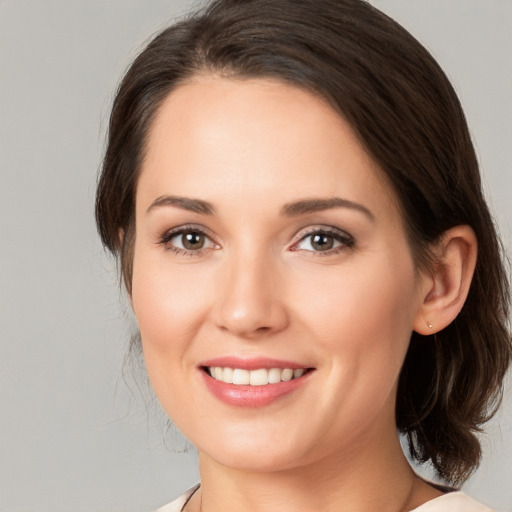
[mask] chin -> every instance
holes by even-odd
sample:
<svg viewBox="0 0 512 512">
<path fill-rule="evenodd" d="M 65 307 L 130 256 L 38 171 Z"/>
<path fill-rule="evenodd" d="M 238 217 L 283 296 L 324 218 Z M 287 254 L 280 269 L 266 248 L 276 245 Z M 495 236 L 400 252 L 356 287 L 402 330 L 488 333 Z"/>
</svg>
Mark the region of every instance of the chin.
<svg viewBox="0 0 512 512">
<path fill-rule="evenodd" d="M 294 455 L 289 453 L 271 453 L 267 450 L 258 449 L 256 450 L 248 447 L 244 450 L 231 450 L 205 455 L 216 461 L 216 463 L 234 470 L 247 472 L 262 473 L 271 473 L 289 469 L 300 465 L 295 459 Z"/>
<path fill-rule="evenodd" d="M 215 442 L 204 443 L 198 447 L 200 457 L 206 457 L 225 467 L 240 471 L 263 473 L 268 473 L 286 470 L 304 465 L 311 462 L 307 456 L 305 450 L 301 448 L 299 439 L 292 435 L 285 436 L 281 433 L 270 434 L 266 436 L 258 435 L 247 435 L 227 436 L 223 439 L 219 436 L 211 435 L 210 439 L 215 440 Z"/>
</svg>

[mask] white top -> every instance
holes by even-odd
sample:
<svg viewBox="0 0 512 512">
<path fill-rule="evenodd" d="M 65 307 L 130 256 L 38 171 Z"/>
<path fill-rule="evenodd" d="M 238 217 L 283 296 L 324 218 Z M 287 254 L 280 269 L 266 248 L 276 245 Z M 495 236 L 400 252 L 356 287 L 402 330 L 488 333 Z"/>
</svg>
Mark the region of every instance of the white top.
<svg viewBox="0 0 512 512">
<path fill-rule="evenodd" d="M 463 493 L 461 491 L 448 493 L 427 502 L 410 512 L 493 512 L 491 509 Z M 188 491 L 172 502 L 158 509 L 156 512 L 181 512 L 189 499 L 198 487 L 196 486 Z"/>
</svg>

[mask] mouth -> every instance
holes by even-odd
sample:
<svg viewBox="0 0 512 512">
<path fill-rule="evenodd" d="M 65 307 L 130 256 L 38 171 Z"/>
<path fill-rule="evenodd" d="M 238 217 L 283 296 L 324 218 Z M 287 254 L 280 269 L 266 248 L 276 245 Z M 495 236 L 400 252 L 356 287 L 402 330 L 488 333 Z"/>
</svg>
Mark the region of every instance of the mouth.
<svg viewBox="0 0 512 512">
<path fill-rule="evenodd" d="M 201 367 L 209 376 L 216 380 L 226 384 L 250 386 L 265 386 L 271 384 L 277 384 L 281 382 L 287 382 L 301 377 L 306 373 L 312 370 L 311 368 L 260 368 L 251 370 L 240 368 L 213 366 Z"/>
<path fill-rule="evenodd" d="M 316 369 L 315 367 L 302 366 L 300 363 L 266 358 L 255 358 L 247 359 L 235 357 L 221 357 L 202 362 L 198 369 L 206 388 L 218 399 L 228 405 L 239 408 L 251 408 L 267 406 L 287 396 L 291 396 L 299 390 L 306 387 Z"/>
</svg>

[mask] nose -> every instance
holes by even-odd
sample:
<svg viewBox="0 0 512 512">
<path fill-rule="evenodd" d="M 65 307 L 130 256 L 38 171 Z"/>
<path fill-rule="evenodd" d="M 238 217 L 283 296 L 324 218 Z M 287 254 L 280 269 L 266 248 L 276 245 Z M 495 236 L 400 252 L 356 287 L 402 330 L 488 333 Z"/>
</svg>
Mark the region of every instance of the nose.
<svg viewBox="0 0 512 512">
<path fill-rule="evenodd" d="M 270 261 L 266 257 L 253 255 L 249 257 L 241 257 L 225 262 L 224 267 L 219 275 L 220 284 L 219 289 L 219 296 L 215 299 L 214 318 L 217 327 L 238 337 L 248 339 L 256 339 L 279 332 L 286 328 L 289 322 L 287 310 L 284 301 L 284 293 L 281 276 L 279 274 L 278 263 Z"/>
</svg>

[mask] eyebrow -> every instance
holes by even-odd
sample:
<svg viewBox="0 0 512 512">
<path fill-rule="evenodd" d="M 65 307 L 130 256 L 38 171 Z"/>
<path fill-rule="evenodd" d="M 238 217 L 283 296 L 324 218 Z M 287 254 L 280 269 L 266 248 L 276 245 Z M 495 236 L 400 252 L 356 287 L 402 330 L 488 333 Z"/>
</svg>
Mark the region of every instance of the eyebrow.
<svg viewBox="0 0 512 512">
<path fill-rule="evenodd" d="M 280 212 L 282 216 L 294 217 L 306 214 L 339 208 L 347 208 L 359 211 L 366 215 L 373 223 L 375 220 L 375 216 L 369 209 L 359 203 L 338 197 L 320 198 L 304 199 L 288 203 L 283 206 Z M 215 211 L 215 207 L 210 203 L 203 200 L 171 195 L 164 195 L 155 199 L 147 209 L 147 213 L 158 207 L 171 206 L 180 208 L 185 210 L 204 215 L 214 215 Z"/>
<path fill-rule="evenodd" d="M 171 195 L 165 195 L 159 197 L 153 201 L 146 211 L 148 213 L 156 208 L 166 206 L 173 206 L 189 211 L 204 215 L 212 215 L 216 212 L 214 206 L 210 203 L 203 200 Z"/>
<path fill-rule="evenodd" d="M 375 215 L 367 208 L 361 204 L 345 199 L 338 197 L 334 197 L 330 198 L 319 198 L 305 199 L 285 204 L 281 210 L 281 215 L 293 217 L 337 208 L 347 208 L 356 210 L 364 214 L 373 222 L 375 222 Z"/>
</svg>

